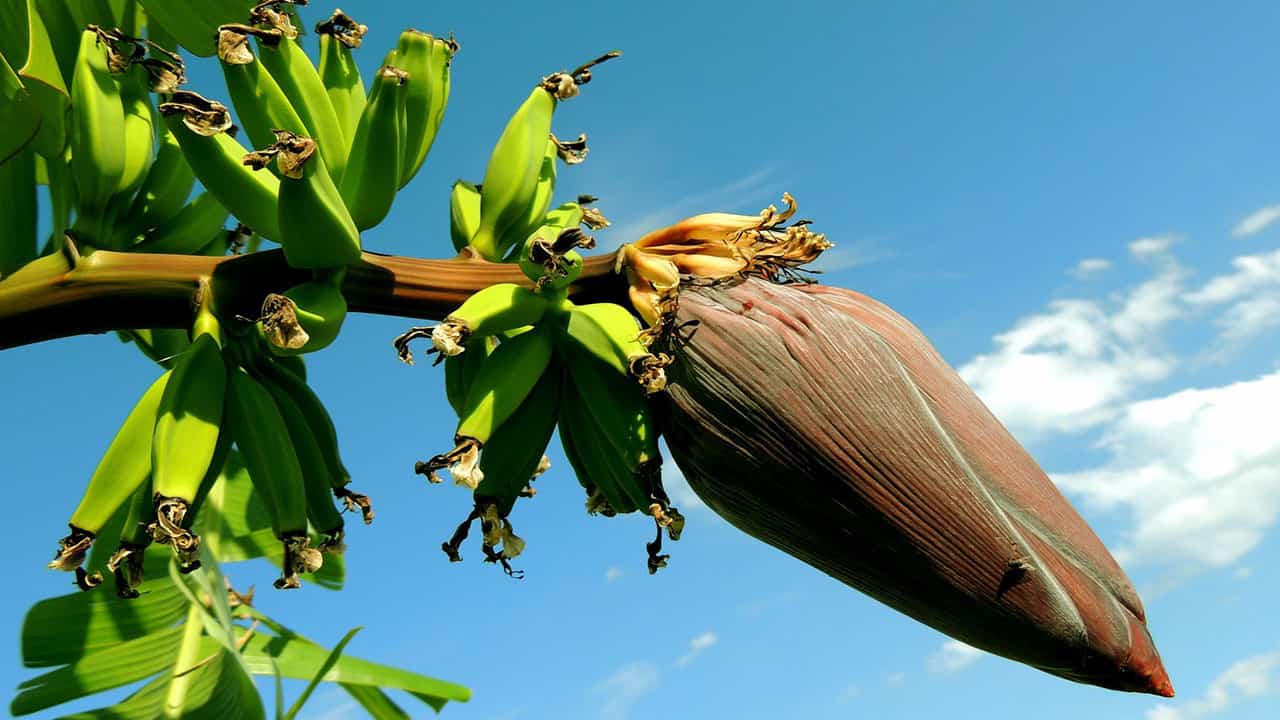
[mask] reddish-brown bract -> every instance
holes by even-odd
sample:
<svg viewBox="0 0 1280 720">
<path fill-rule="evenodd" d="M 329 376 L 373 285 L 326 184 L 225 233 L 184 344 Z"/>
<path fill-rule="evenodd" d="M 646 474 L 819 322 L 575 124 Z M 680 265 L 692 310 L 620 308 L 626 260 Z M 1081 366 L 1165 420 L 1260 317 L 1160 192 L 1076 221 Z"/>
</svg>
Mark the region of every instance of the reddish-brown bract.
<svg viewBox="0 0 1280 720">
<path fill-rule="evenodd" d="M 1039 467 L 915 327 L 888 308 L 857 293 L 823 286 L 779 285 L 750 278 L 737 284 L 681 288 L 678 322 L 701 321 L 687 342 L 677 343 L 678 361 L 670 368 L 664 428 L 673 457 L 698 495 L 734 525 L 913 617 L 967 643 L 1069 679 L 1115 689 L 1172 695 L 1172 688 L 1146 628 L 1143 607 L 1122 569 Z"/>
</svg>

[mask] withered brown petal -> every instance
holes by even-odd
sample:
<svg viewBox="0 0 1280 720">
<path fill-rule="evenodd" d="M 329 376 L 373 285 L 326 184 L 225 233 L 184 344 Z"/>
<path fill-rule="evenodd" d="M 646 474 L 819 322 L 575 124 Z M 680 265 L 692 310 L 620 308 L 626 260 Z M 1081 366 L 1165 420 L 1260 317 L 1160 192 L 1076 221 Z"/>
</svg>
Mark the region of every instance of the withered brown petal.
<svg viewBox="0 0 1280 720">
<path fill-rule="evenodd" d="M 670 366 L 663 424 L 671 454 L 698 495 L 735 526 L 928 625 L 972 645 L 1072 680 L 1117 689 L 1170 695 L 1173 691 L 1145 624 L 1142 607 L 1127 578 L 1088 527 L 1035 464 L 917 330 L 886 308 L 855 301 L 825 302 L 821 291 L 751 279 L 732 285 L 682 286 L 676 324 L 699 321 Z"/>
</svg>

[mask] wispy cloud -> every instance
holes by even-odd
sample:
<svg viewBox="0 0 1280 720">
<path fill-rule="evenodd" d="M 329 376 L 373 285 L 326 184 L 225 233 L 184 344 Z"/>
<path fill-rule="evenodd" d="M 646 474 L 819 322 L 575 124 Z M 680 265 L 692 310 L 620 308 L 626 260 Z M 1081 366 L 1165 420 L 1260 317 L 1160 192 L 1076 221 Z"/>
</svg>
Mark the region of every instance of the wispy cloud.
<svg viewBox="0 0 1280 720">
<path fill-rule="evenodd" d="M 1271 694 L 1280 682 L 1280 651 L 1253 656 L 1234 663 L 1211 682 L 1204 697 L 1186 703 L 1161 705 L 1150 709 L 1146 714 L 1146 720 L 1200 720 L 1222 714 L 1241 701 Z"/>
<path fill-rule="evenodd" d="M 610 567 L 606 570 L 605 577 L 606 582 L 613 582 L 620 578 L 623 574 L 623 570 L 617 567 Z"/>
<path fill-rule="evenodd" d="M 1216 323 L 1224 340 L 1231 344 L 1237 344 L 1280 325 L 1280 250 L 1269 253 L 1241 256 L 1233 259 L 1231 272 L 1211 278 L 1202 288 L 1187 294 L 1186 299 L 1192 306 L 1205 307 L 1226 304 L 1226 308 L 1218 315 Z"/>
<path fill-rule="evenodd" d="M 1280 205 L 1272 205 L 1257 210 L 1242 219 L 1232 230 L 1232 236 L 1237 237 L 1246 237 L 1259 233 L 1280 219 Z"/>
<path fill-rule="evenodd" d="M 948 640 L 932 655 L 928 658 L 927 665 L 928 670 L 933 673 L 955 673 L 967 668 L 979 660 L 985 653 L 978 649 L 956 640 Z"/>
<path fill-rule="evenodd" d="M 635 704 L 659 685 L 660 673 L 656 665 L 645 660 L 631 663 L 620 668 L 592 690 L 592 694 L 601 699 L 599 717 L 603 720 L 627 720 Z"/>
<path fill-rule="evenodd" d="M 681 667 L 685 667 L 706 650 L 715 645 L 718 641 L 718 637 L 716 633 L 711 631 L 707 631 L 696 636 L 690 640 L 688 651 L 677 659 L 677 666 Z"/>
<path fill-rule="evenodd" d="M 1067 272 L 1076 278 L 1083 279 L 1089 277 L 1104 271 L 1112 267 L 1112 261 L 1102 258 L 1087 258 L 1080 261 L 1078 264 Z"/>
<path fill-rule="evenodd" d="M 1140 238 L 1129 243 L 1128 248 L 1132 256 L 1138 259 L 1143 260 L 1159 256 L 1167 252 L 1173 241 L 1173 237 L 1168 235 L 1152 236 Z"/>
</svg>

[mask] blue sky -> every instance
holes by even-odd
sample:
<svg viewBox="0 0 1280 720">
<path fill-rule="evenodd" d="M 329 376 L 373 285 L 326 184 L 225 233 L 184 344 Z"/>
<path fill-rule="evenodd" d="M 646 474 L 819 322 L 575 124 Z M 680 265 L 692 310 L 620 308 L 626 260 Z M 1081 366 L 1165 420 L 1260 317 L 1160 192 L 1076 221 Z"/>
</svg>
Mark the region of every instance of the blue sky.
<svg viewBox="0 0 1280 720">
<path fill-rule="evenodd" d="M 536 79 L 616 47 L 626 52 L 556 115 L 557 134 L 589 133 L 588 162 L 561 172 L 560 196 L 594 193 L 616 226 L 596 236 L 608 248 L 687 215 L 714 210 L 754 212 L 789 190 L 836 246 L 823 260 L 826 282 L 870 293 L 916 323 L 1042 463 L 1129 571 L 1144 597 L 1153 633 L 1179 695 L 1171 701 L 1075 685 L 959 645 L 739 532 L 684 497 L 689 524 L 666 569 L 652 578 L 644 572 L 646 520 L 589 518 L 557 447 L 537 497 L 512 516 L 529 547 L 519 563 L 528 577 L 514 583 L 465 547 L 465 563 L 451 565 L 437 549 L 470 503 L 462 489 L 425 485 L 412 462 L 448 448 L 453 428 L 438 369 L 398 364 L 389 343 L 407 321 L 356 315 L 334 347 L 309 360 L 314 385 L 333 410 L 356 485 L 376 499 L 378 521 L 349 533 L 347 590 L 272 593 L 266 567 L 228 567 L 237 585 L 257 584 L 259 605 L 310 636 L 333 643 L 353 624 L 365 625 L 349 652 L 469 684 L 476 698 L 445 710 L 453 718 L 917 717 L 998 718 L 1032 710 L 1041 718 L 1184 720 L 1273 717 L 1280 685 L 1280 579 L 1280 435 L 1275 431 L 1280 394 L 1280 193 L 1275 3 L 959 3 L 572 3 L 398 4 L 347 1 L 341 7 L 372 28 L 358 58 L 370 72 L 406 25 L 459 36 L 452 99 L 439 140 L 423 172 L 402 192 L 389 219 L 364 238 L 371 250 L 422 256 L 448 256 L 448 189 L 455 177 L 480 180 L 491 144 Z M 72 338 L 0 353 L 2 453 L 11 491 L 7 568 L 0 687 L 30 676 L 17 662 L 17 617 L 34 600 L 67 590 L 66 577 L 43 569 L 82 488 L 125 411 L 157 371 L 135 351 L 108 336 Z M 360 715 L 337 693 L 315 698 L 307 717 L 337 720 Z M 198 62 L 190 73 L 194 90 L 224 97 L 216 68 Z"/>
</svg>

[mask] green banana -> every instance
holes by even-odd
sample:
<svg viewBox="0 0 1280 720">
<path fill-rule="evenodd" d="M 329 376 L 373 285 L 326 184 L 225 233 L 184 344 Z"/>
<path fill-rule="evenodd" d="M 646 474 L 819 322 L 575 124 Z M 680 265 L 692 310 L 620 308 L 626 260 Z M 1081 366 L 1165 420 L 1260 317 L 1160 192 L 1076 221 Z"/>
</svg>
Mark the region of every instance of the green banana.
<svg viewBox="0 0 1280 720">
<path fill-rule="evenodd" d="M 553 136 L 548 138 L 546 150 L 542 160 L 534 193 L 526 215 L 520 229 L 513 231 L 516 236 L 523 234 L 519 241 L 513 244 L 507 254 L 509 260 L 511 255 L 519 253 L 529 234 L 537 230 L 547 221 L 546 216 L 551 206 L 557 175 L 557 146 Z M 580 219 L 567 223 L 565 227 L 578 224 Z"/>
<path fill-rule="evenodd" d="M 459 46 L 453 39 L 436 38 L 429 34 L 410 29 L 402 32 L 397 45 L 396 63 L 407 72 L 410 78 L 403 111 L 403 142 L 397 188 L 405 186 L 418 172 L 430 150 L 443 119 L 450 89 L 450 68 L 452 59 Z"/>
<path fill-rule="evenodd" d="M 315 29 L 319 36 L 320 58 L 318 71 L 345 138 L 354 138 L 356 129 L 366 104 L 365 89 L 360 73 L 351 51 L 360 46 L 368 28 L 358 23 L 337 9 L 328 20 L 318 24 Z"/>
<path fill-rule="evenodd" d="M 228 92 L 240 123 L 256 149 L 270 145 L 276 141 L 275 129 L 287 130 L 295 134 L 305 136 L 310 134 L 306 125 L 277 80 L 249 47 L 248 36 L 255 35 L 261 44 L 279 43 L 283 41 L 279 30 L 264 30 L 245 25 L 232 24 L 218 27 L 218 55 Z"/>
<path fill-rule="evenodd" d="M 274 533 L 281 540 L 284 550 L 282 574 L 273 584 L 278 589 L 296 588 L 301 586 L 297 574 L 317 571 L 322 566 L 323 558 L 319 551 L 309 547 L 306 490 L 301 467 L 286 424 L 269 391 L 242 369 L 231 370 L 228 387 L 227 412 L 233 435 L 255 487 L 270 516 Z"/>
<path fill-rule="evenodd" d="M 522 271 L 541 290 L 561 291 L 580 276 L 585 261 L 575 248 L 593 248 L 595 243 L 594 238 L 583 233 L 577 226 L 584 221 L 584 210 L 578 203 L 567 203 L 548 212 L 539 227 L 530 234 L 520 247 L 517 261 Z"/>
<path fill-rule="evenodd" d="M 125 147 L 121 140 L 125 134 L 125 123 L 120 84 L 108 69 L 108 42 L 101 31 L 95 27 L 82 31 L 71 88 L 72 107 L 70 135 L 71 167 L 77 193 L 78 224 L 95 238 L 100 235 L 108 203 L 119 187 L 126 163 Z"/>
<path fill-rule="evenodd" d="M 194 505 L 202 484 L 214 461 L 222 426 L 227 377 L 227 368 L 222 355 L 220 328 L 207 305 L 201 305 L 191 346 L 186 352 L 174 360 L 173 375 L 160 402 L 152 448 L 153 488 L 155 495 L 156 525 L 154 532 L 157 539 L 172 544 L 182 564 L 191 565 L 198 552 L 199 538 L 188 529 L 194 517 Z"/>
<path fill-rule="evenodd" d="M 181 3 L 170 0 L 138 0 L 146 12 L 149 22 L 160 26 L 190 52 L 200 57 L 210 57 L 216 53 L 217 28 L 222 24 L 244 20 L 249 8 L 253 3 L 248 0 L 241 2 L 221 2 L 214 0 Z"/>
<path fill-rule="evenodd" d="M 361 262 L 361 254 L 359 232 L 321 158 L 315 154 L 316 146 L 314 140 L 281 130 L 277 135 L 277 142 L 267 149 L 246 156 L 245 162 L 260 170 L 275 157 L 282 177 L 278 198 L 278 226 L 281 234 L 279 240 L 288 263 L 295 268 L 310 269 L 336 268 Z"/>
<path fill-rule="evenodd" d="M 92 476 L 80 503 L 69 521 L 71 533 L 59 541 L 59 550 L 49 567 L 69 571 L 81 566 L 95 536 L 125 502 L 148 478 L 151 472 L 153 434 L 162 397 L 172 376 L 172 371 L 166 371 L 151 384 L 131 410 L 104 454 Z"/>
<path fill-rule="evenodd" d="M 535 325 L 547 310 L 547 299 L 527 288 L 511 283 L 500 283 L 488 287 L 470 296 L 459 308 L 448 315 L 442 324 L 434 326 L 415 327 L 396 338 L 393 343 L 401 360 L 409 364 L 413 362 L 409 346 L 411 340 L 430 336 L 433 343 L 432 352 L 439 352 L 446 356 L 462 353 L 469 338 L 485 337 L 528 325 Z"/>
<path fill-rule="evenodd" d="M 343 501 L 345 511 L 361 510 L 365 524 L 372 523 L 374 512 L 370 499 L 365 495 L 349 490 L 351 476 L 341 458 L 336 428 L 324 404 L 305 381 L 305 368 L 300 376 L 297 367 L 290 367 L 291 361 L 301 361 L 300 356 L 285 357 L 271 356 L 268 362 L 261 362 L 256 366 L 259 373 L 274 384 L 285 389 L 301 410 L 326 464 L 332 494 Z"/>
<path fill-rule="evenodd" d="M 467 247 L 479 224 L 480 214 L 480 190 L 472 183 L 459 179 L 452 186 L 450 198 L 450 225 L 451 239 L 455 250 L 461 251 Z"/>
<path fill-rule="evenodd" d="M 416 472 L 427 475 L 432 482 L 441 482 L 433 471 L 448 467 L 456 483 L 475 489 L 484 478 L 478 464 L 481 449 L 491 436 L 516 410 L 533 389 L 551 361 L 552 343 L 549 332 L 538 326 L 530 331 L 502 341 L 482 365 L 467 393 L 455 435 L 456 446 L 453 450 L 416 465 Z"/>
<path fill-rule="evenodd" d="M 273 354 L 284 355 L 308 353 L 328 346 L 337 338 L 347 313 L 347 305 L 341 290 L 341 280 L 346 271 L 340 270 L 288 289 L 284 294 L 268 294 L 263 302 L 260 325 Z"/>
<path fill-rule="evenodd" d="M 563 374 L 558 362 L 552 361 L 529 393 L 510 417 L 500 424 L 484 444 L 479 466 L 483 478 L 476 489 L 475 493 L 478 504 L 495 503 L 498 507 L 499 513 L 505 519 L 518 497 L 531 495 L 529 482 L 548 467 L 544 453 L 557 424 Z"/>
<path fill-rule="evenodd" d="M 197 196 L 169 221 L 145 233 L 142 238 L 128 249 L 137 252 L 183 254 L 197 254 L 210 243 L 210 239 L 221 233 L 228 214 L 227 210 L 214 195 L 208 192 L 203 192 Z"/>
<path fill-rule="evenodd" d="M 465 352 L 452 356 L 445 356 L 443 361 L 444 369 L 444 381 L 447 399 L 456 414 L 460 417 L 462 413 L 467 394 L 477 374 L 497 344 L 496 337 L 490 336 L 470 339 L 465 346 Z"/>
<path fill-rule="evenodd" d="M 176 328 L 156 328 L 154 329 L 134 329 L 121 331 L 122 341 L 133 342 L 140 352 L 166 369 L 172 367 L 172 361 L 184 352 L 190 345 L 188 331 Z"/>
<path fill-rule="evenodd" d="M 124 112 L 123 133 L 122 138 L 124 145 L 124 165 L 115 194 L 113 205 L 122 205 L 126 211 L 132 202 L 135 193 L 144 182 L 147 171 L 152 165 L 156 141 L 156 125 L 153 108 L 148 95 L 146 73 L 140 66 L 133 65 L 120 77 L 122 106 Z"/>
<path fill-rule="evenodd" d="M 335 180 L 342 177 L 347 164 L 349 140 L 342 128 L 325 86 L 317 70 L 297 39 L 286 34 L 275 42 L 265 41 L 258 35 L 258 59 L 278 85 L 299 117 L 306 131 L 279 125 L 273 127 L 289 129 L 314 138 L 327 167 Z"/>
<path fill-rule="evenodd" d="M 249 151 L 225 131 L 230 125 L 230 117 L 225 106 L 190 92 L 179 91 L 172 96 L 172 100 L 160 106 L 161 114 L 165 116 L 167 125 L 181 147 L 185 159 L 195 176 L 208 192 L 212 193 L 237 219 L 262 237 L 274 240 L 279 240 L 278 205 L 279 181 L 273 174 L 254 172 L 243 164 L 243 159 Z"/>
<path fill-rule="evenodd" d="M 361 231 L 379 224 L 389 212 L 397 190 L 397 169 L 404 137 L 401 117 L 406 99 L 406 89 L 413 81 L 403 70 L 385 65 L 377 72 L 374 81 L 377 91 L 373 100 L 366 105 L 352 142 L 348 167 L 342 176 L 339 187 L 342 198 L 356 225 Z"/>
<path fill-rule="evenodd" d="M 195 177 L 183 154 L 182 148 L 167 124 L 162 123 L 158 126 L 160 137 L 155 160 L 150 166 L 124 222 L 130 227 L 146 230 L 165 224 L 183 209 L 194 185 Z"/>
<path fill-rule="evenodd" d="M 600 514 L 607 517 L 634 512 L 641 507 L 642 498 L 629 491 L 631 475 L 621 457 L 613 451 L 608 441 L 600 436 L 600 431 L 588 406 L 588 402 L 574 386 L 567 370 L 559 413 L 559 433 L 565 454 L 579 481 L 587 491 L 587 509 L 589 514 Z"/>
<path fill-rule="evenodd" d="M 0 278 L 9 275 L 36 257 L 38 224 L 36 190 L 36 156 L 32 148 L 26 148 L 0 165 L 0 196 L 6 199 L 7 207 L 0 217 Z"/>
<path fill-rule="evenodd" d="M 659 392 L 666 387 L 665 367 L 671 364 L 671 358 L 664 354 L 652 355 L 640 338 L 641 329 L 636 320 L 626 308 L 612 303 L 596 303 L 583 305 L 570 305 L 565 334 L 557 339 L 591 355 L 620 375 L 639 383 L 647 394 Z"/>
</svg>

